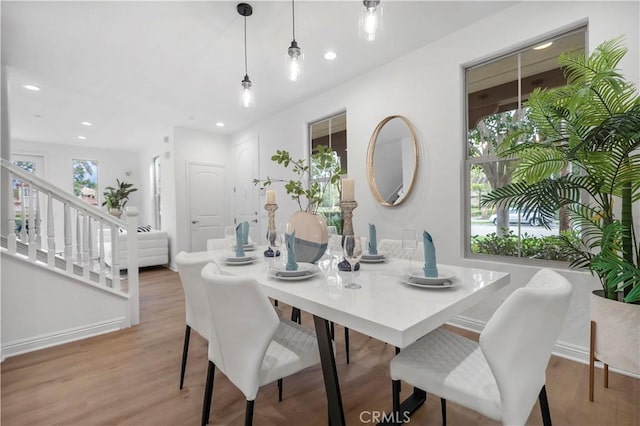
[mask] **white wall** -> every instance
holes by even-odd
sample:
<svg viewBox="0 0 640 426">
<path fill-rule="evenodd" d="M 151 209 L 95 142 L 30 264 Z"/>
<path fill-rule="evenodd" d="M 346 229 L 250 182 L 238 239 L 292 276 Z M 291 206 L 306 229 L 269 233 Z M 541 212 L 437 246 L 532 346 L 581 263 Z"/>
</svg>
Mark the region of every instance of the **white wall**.
<svg viewBox="0 0 640 426">
<path fill-rule="evenodd" d="M 2 311 L 1 332 L 2 358 L 100 334 L 121 329 L 130 325 L 128 300 L 125 298 L 72 279 L 44 267 L 22 260 L 3 251 L 1 258 L 1 307 Z"/>
<path fill-rule="evenodd" d="M 175 193 L 176 215 L 176 227 L 175 240 L 171 245 L 170 255 L 172 268 L 175 266 L 175 255 L 181 251 L 191 251 L 191 226 L 189 214 L 188 179 L 188 166 L 189 162 L 213 164 L 226 167 L 229 163 L 230 147 L 230 138 L 227 136 L 199 130 L 181 127 L 176 127 L 173 132 L 173 143 L 175 154 L 175 186 L 180 189 Z M 210 193 L 202 196 L 217 197 L 228 206 L 229 202 L 228 194 L 216 194 Z M 223 223 L 228 223 L 229 213 L 227 208 L 225 219 Z"/>
<path fill-rule="evenodd" d="M 519 4 L 485 20 L 476 23 L 373 71 L 306 101 L 234 135 L 234 142 L 252 134 L 259 133 L 261 149 L 260 171 L 262 176 L 282 177 L 282 168 L 269 160 L 270 155 L 278 149 L 288 149 L 295 158 L 305 154 L 307 142 L 305 128 L 308 123 L 346 108 L 348 118 L 347 122 L 349 175 L 356 179 L 356 196 L 359 206 L 354 213 L 355 231 L 365 233 L 368 221 L 377 224 L 379 238 L 399 238 L 402 229 L 410 226 L 431 231 L 438 250 L 438 262 L 508 271 L 512 274 L 512 284 L 497 296 L 465 313 L 464 324 L 472 328 L 480 328 L 507 294 L 526 282 L 538 268 L 533 267 L 468 260 L 464 259 L 464 208 L 463 179 L 464 131 L 463 127 L 464 97 L 463 70 L 464 66 L 514 49 L 580 23 L 589 22 L 589 48 L 593 49 L 601 42 L 624 34 L 629 52 L 621 64 L 626 77 L 637 84 L 639 77 L 639 14 L 637 2 L 539 2 L 528 1 Z M 404 115 L 415 125 L 420 147 L 420 161 L 416 187 L 405 203 L 398 207 L 388 208 L 377 205 L 367 188 L 365 160 L 368 140 L 378 122 L 385 117 L 394 114 Z M 586 273 L 565 270 L 564 274 L 574 283 L 575 290 L 569 317 L 559 339 L 565 355 L 584 358 L 588 342 L 588 293 L 599 284 Z M 286 218 L 296 209 L 293 203 L 283 202 L 277 213 L 278 218 Z M 278 201 L 287 199 L 282 188 L 278 188 Z"/>
</svg>

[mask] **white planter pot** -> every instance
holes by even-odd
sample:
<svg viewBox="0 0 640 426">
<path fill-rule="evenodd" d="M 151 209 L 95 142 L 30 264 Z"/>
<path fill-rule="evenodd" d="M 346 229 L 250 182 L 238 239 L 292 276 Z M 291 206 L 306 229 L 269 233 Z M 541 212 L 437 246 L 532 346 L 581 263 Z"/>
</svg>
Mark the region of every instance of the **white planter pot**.
<svg viewBox="0 0 640 426">
<path fill-rule="evenodd" d="M 640 305 L 620 302 L 604 298 L 602 290 L 596 290 L 590 296 L 590 319 L 595 322 L 595 337 L 594 341 L 595 357 L 602 362 L 618 369 L 633 373 L 640 374 Z"/>
<path fill-rule="evenodd" d="M 112 208 L 111 209 L 110 207 L 109 212 L 112 216 L 118 217 L 116 218 L 121 218 L 122 212 L 120 209 Z"/>
<path fill-rule="evenodd" d="M 287 238 L 294 230 L 296 235 L 295 248 L 297 261 L 302 262 L 314 263 L 320 259 L 326 250 L 328 242 L 328 229 L 324 218 L 321 216 L 302 211 L 298 211 L 291 216 L 287 224 L 286 234 Z"/>
</svg>

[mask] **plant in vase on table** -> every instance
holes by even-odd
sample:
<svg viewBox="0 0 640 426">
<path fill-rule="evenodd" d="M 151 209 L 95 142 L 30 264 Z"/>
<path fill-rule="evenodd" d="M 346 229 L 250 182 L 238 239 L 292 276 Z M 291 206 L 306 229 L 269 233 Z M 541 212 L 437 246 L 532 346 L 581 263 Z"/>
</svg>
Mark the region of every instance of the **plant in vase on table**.
<svg viewBox="0 0 640 426">
<path fill-rule="evenodd" d="M 104 199 L 102 206 L 107 206 L 109 213 L 114 216 L 120 218 L 123 210 L 129 199 L 129 195 L 133 192 L 137 191 L 137 188 L 133 188 L 133 184 L 124 181 L 120 182 L 119 179 L 116 179 L 116 187 L 108 186 L 105 188 Z"/>
<path fill-rule="evenodd" d="M 640 244 L 634 228 L 633 208 L 640 202 L 640 99 L 636 88 L 623 77 L 616 68 L 626 52 L 619 39 L 602 43 L 587 59 L 582 53 L 562 55 L 560 61 L 567 78 L 567 86 L 553 89 L 534 90 L 526 104 L 530 117 L 535 125 L 539 141 L 520 131 L 510 135 L 508 147 L 499 153 L 502 158 L 518 155 L 521 159 L 514 174 L 514 182 L 491 192 L 483 200 L 484 205 L 498 205 L 531 211 L 543 219 L 543 225 L 547 227 L 556 211 L 563 209 L 567 212 L 571 226 L 569 234 L 557 237 L 562 248 L 572 261 L 570 266 L 588 269 L 601 280 L 603 289 L 592 294 L 590 304 L 592 335 L 592 366 L 593 358 L 629 372 L 640 373 Z M 591 367 L 590 399 L 593 398 L 593 367 Z"/>
<path fill-rule="evenodd" d="M 289 218 L 286 233 L 290 234 L 295 230 L 296 240 L 295 248 L 297 259 L 303 262 L 315 262 L 321 258 L 327 248 L 328 238 L 327 225 L 324 218 L 318 214 L 318 209 L 332 192 L 329 188 L 337 188 L 337 200 L 340 200 L 340 178 L 345 172 L 340 165 L 340 161 L 335 152 L 326 146 L 318 146 L 310 157 L 310 161 L 292 158 L 289 152 L 285 150 L 278 150 L 270 159 L 286 169 L 290 169 L 298 177 L 294 179 L 276 179 L 268 177 L 264 179 L 254 179 L 254 184 L 265 188 L 277 182 L 284 183 L 285 192 L 298 204 L 300 211 L 296 212 Z"/>
</svg>

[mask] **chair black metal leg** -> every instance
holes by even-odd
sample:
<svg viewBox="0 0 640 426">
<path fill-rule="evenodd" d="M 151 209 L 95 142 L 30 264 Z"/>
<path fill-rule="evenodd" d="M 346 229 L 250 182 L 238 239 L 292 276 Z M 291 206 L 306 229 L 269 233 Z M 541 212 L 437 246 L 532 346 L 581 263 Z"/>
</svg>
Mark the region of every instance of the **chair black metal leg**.
<svg viewBox="0 0 640 426">
<path fill-rule="evenodd" d="M 206 380 L 202 416 L 202 420 L 201 422 L 202 426 L 206 426 L 208 423 L 210 415 L 213 389 L 215 369 L 215 364 L 211 361 L 209 361 L 208 364 L 207 376 Z"/>
<path fill-rule="evenodd" d="M 393 415 L 395 420 L 399 422 L 400 416 L 400 396 L 401 384 L 400 380 L 392 380 L 392 395 Z"/>
<path fill-rule="evenodd" d="M 334 323 L 332 322 L 330 322 L 330 335 L 332 340 L 335 340 L 335 330 Z"/>
<path fill-rule="evenodd" d="M 253 417 L 254 401 L 252 400 L 247 400 L 246 406 L 245 419 L 245 426 L 252 426 Z"/>
<path fill-rule="evenodd" d="M 446 399 L 442 398 L 441 399 L 441 406 L 442 424 L 444 426 L 446 426 Z"/>
<path fill-rule="evenodd" d="M 180 380 L 179 389 L 183 389 L 183 385 L 186 367 L 188 351 L 190 339 L 190 335 L 191 327 L 188 325 L 186 325 L 184 339 L 182 359 Z"/>
<path fill-rule="evenodd" d="M 345 327 L 344 332 L 345 336 L 345 340 L 346 358 L 346 362 L 348 365 L 350 361 L 349 342 L 349 329 Z"/>
<path fill-rule="evenodd" d="M 280 403 L 282 401 L 283 385 L 283 380 L 282 378 L 277 380 L 278 392 L 278 399 Z"/>
<path fill-rule="evenodd" d="M 543 426 L 552 426 L 551 418 L 545 386 L 543 386 L 539 394 L 539 400 L 542 414 L 543 422 Z"/>
</svg>

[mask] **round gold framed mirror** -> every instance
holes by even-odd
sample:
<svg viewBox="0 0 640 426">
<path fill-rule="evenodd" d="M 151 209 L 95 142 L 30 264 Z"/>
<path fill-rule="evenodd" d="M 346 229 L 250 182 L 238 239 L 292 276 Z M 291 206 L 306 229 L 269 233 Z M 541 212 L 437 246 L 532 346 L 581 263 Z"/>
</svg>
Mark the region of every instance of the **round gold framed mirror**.
<svg viewBox="0 0 640 426">
<path fill-rule="evenodd" d="M 367 173 L 370 190 L 378 203 L 384 206 L 396 206 L 405 201 L 410 194 L 415 182 L 418 166 L 418 149 L 416 133 L 410 121 L 405 117 L 398 115 L 393 115 L 385 118 L 378 124 L 373 133 L 369 142 L 367 154 Z"/>
</svg>

